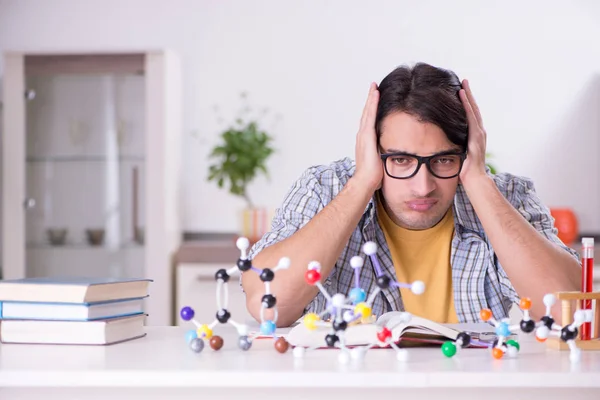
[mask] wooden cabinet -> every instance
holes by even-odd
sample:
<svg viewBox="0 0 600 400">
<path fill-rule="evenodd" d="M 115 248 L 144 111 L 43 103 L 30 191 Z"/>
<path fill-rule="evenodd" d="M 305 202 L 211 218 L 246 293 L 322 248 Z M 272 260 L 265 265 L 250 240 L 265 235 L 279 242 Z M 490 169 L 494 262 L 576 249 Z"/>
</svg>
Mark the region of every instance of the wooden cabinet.
<svg viewBox="0 0 600 400">
<path fill-rule="evenodd" d="M 180 244 L 181 232 L 179 210 L 181 150 L 181 93 L 179 60 L 175 54 L 165 51 L 144 51 L 124 54 L 99 53 L 55 54 L 33 51 L 4 53 L 3 101 L 2 196 L 3 279 L 44 276 L 81 276 L 126 278 L 139 277 L 152 279 L 149 298 L 145 301 L 148 325 L 169 325 L 172 319 L 172 258 Z"/>
</svg>

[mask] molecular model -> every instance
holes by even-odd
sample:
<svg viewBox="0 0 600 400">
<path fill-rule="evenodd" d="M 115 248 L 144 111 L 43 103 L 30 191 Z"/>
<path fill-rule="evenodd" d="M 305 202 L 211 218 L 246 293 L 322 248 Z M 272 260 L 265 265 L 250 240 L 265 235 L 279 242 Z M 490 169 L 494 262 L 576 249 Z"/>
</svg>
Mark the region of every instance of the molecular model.
<svg viewBox="0 0 600 400">
<path fill-rule="evenodd" d="M 481 310 L 480 314 L 481 320 L 494 324 L 496 337 L 493 344 L 472 339 L 469 334 L 463 332 L 459 334 L 455 343 L 449 341 L 442 344 L 442 353 L 448 357 L 454 356 L 459 348 L 463 348 L 473 344 L 483 347 L 491 347 L 492 355 L 495 359 L 501 359 L 506 353 L 510 357 L 516 357 L 520 349 L 520 345 L 515 339 L 508 339 L 511 335 L 520 331 L 527 334 L 532 333 L 535 329 L 537 341 L 543 342 L 552 334 L 561 338 L 570 347 L 570 361 L 579 362 L 581 350 L 576 346 L 575 339 L 578 334 L 578 328 L 585 322 L 592 319 L 582 310 L 577 310 L 574 315 L 574 322 L 564 327 L 556 324 L 554 319 L 551 315 L 551 308 L 556 302 L 555 296 L 551 294 L 546 294 L 543 299 L 547 314 L 537 323 L 530 317 L 531 299 L 523 298 L 519 301 L 519 306 L 523 313 L 523 318 L 518 325 L 509 325 L 509 319 L 495 320 L 492 316 L 492 312 L 488 309 Z"/>
<path fill-rule="evenodd" d="M 499 321 L 495 320 L 490 309 L 484 309 L 480 311 L 480 318 L 484 321 L 492 323 L 495 328 L 496 338 L 491 346 L 492 350 L 492 356 L 496 359 L 501 359 L 506 353 L 511 357 L 516 357 L 520 349 L 520 345 L 515 339 L 508 339 L 510 336 L 520 330 L 524 333 L 532 333 L 537 324 L 530 318 L 529 310 L 531 307 L 531 300 L 528 298 L 522 298 L 518 304 L 523 313 L 523 318 L 518 325 L 509 325 L 509 319 L 506 318 Z"/>
<path fill-rule="evenodd" d="M 354 285 L 347 298 L 344 294 L 338 293 L 330 296 L 321 283 L 320 263 L 314 261 L 310 263 L 305 274 L 305 279 L 308 284 L 316 286 L 327 300 L 325 310 L 319 314 L 309 313 L 304 317 L 303 322 L 307 329 L 314 330 L 319 326 L 326 326 L 332 329 L 325 337 L 325 342 L 328 347 L 337 347 L 341 349 L 338 360 L 342 363 L 347 363 L 351 358 L 362 359 L 367 350 L 373 346 L 368 346 L 363 348 L 357 347 L 350 351 L 345 342 L 344 333 L 349 325 L 358 321 L 369 322 L 372 315 L 372 305 L 378 293 L 391 287 L 409 287 L 413 293 L 420 294 L 424 293 L 425 285 L 421 280 L 408 284 L 392 281 L 390 277 L 384 274 L 376 257 L 377 245 L 373 242 L 367 242 L 363 247 L 363 252 L 370 258 L 376 270 L 377 277 L 376 282 L 377 286 L 367 299 L 366 293 L 360 286 L 360 271 L 364 264 L 363 259 L 359 256 L 352 257 L 350 264 L 354 271 Z M 389 345 L 396 350 L 398 359 L 405 359 L 405 353 L 393 343 L 391 330 L 386 327 L 382 327 L 377 334 L 377 340 L 382 345 Z M 296 347 L 293 354 L 297 357 L 303 356 L 305 349 L 300 347 Z M 330 317 L 329 323 L 321 320 L 327 313 Z M 404 313 L 406 322 L 410 319 L 410 313 Z"/>
<path fill-rule="evenodd" d="M 497 338 L 491 343 L 473 339 L 468 333 L 464 332 L 459 333 L 455 342 L 447 341 L 441 347 L 442 353 L 447 357 L 452 357 L 458 353 L 458 350 L 473 345 L 480 347 L 487 347 L 492 348 L 492 354 L 495 359 L 501 359 L 507 352 L 511 357 L 515 357 L 520 349 L 520 345 L 515 339 L 508 339 L 515 331 L 520 330 L 526 333 L 531 333 L 535 328 L 535 322 L 530 318 L 529 311 L 532 302 L 527 298 L 522 298 L 519 305 L 524 314 L 524 316 L 519 325 L 510 326 L 507 319 L 497 321 L 492 318 L 492 312 L 488 309 L 484 309 L 480 311 L 480 318 L 484 321 L 488 321 L 494 325 Z"/>
<path fill-rule="evenodd" d="M 579 329 L 583 323 L 591 321 L 592 317 L 591 310 L 576 310 L 573 317 L 573 323 L 563 327 L 555 323 L 554 319 L 551 315 L 551 308 L 556 302 L 556 297 L 552 294 L 546 294 L 543 299 L 543 302 L 546 307 L 546 313 L 538 324 L 535 335 L 538 341 L 543 342 L 551 335 L 558 337 L 569 346 L 570 352 L 570 358 L 571 362 L 576 363 L 580 361 L 581 355 L 581 351 L 577 346 L 575 340 L 578 335 Z"/>
<path fill-rule="evenodd" d="M 199 353 L 205 348 L 205 340 L 209 341 L 210 347 L 214 350 L 220 350 L 224 344 L 223 337 L 213 335 L 213 330 L 217 324 L 230 324 L 237 329 L 239 348 L 245 351 L 251 348 L 254 337 L 250 335 L 246 325 L 234 321 L 231 317 L 231 313 L 227 310 L 228 304 L 228 288 L 227 283 L 233 274 L 252 271 L 258 274 L 265 287 L 265 293 L 261 300 L 260 318 L 261 316 L 260 335 L 275 337 L 276 323 L 278 315 L 276 305 L 276 297 L 270 292 L 270 284 L 273 280 L 276 271 L 289 268 L 290 260 L 286 257 L 280 259 L 278 264 L 274 269 L 265 268 L 261 270 L 253 266 L 251 262 L 247 257 L 247 250 L 249 246 L 249 239 L 241 237 L 237 240 L 236 245 L 241 253 L 236 265 L 228 270 L 220 269 L 215 273 L 216 287 L 216 301 L 218 310 L 214 321 L 209 324 L 201 324 L 194 319 L 195 311 L 189 306 L 183 307 L 180 312 L 181 318 L 186 321 L 191 321 L 196 326 L 196 330 L 191 330 L 186 333 L 186 339 L 192 351 Z M 281 336 L 275 342 L 275 349 L 281 353 L 285 353 L 289 347 L 289 343 Z M 265 312 L 268 308 L 273 310 L 273 320 L 265 319 Z"/>
</svg>

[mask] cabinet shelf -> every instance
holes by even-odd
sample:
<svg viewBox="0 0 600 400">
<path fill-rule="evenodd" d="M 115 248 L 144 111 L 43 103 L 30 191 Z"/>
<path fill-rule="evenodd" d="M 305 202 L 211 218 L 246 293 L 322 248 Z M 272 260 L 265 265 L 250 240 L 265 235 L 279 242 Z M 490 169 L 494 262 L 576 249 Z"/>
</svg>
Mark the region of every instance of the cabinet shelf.
<svg viewBox="0 0 600 400">
<path fill-rule="evenodd" d="M 133 53 L 102 51 L 90 53 L 52 54 L 45 49 L 29 52 L 14 50 L 0 54 L 3 73 L 0 95 L 3 105 L 0 132 L 10 132 L 2 137 L 1 155 L 2 165 L 2 273 L 4 277 L 19 278 L 43 276 L 150 277 L 154 278 L 153 295 L 147 302 L 148 325 L 167 325 L 171 323 L 173 277 L 169 272 L 181 238 L 178 180 L 181 169 L 181 67 L 177 54 L 159 49 Z M 102 244 L 95 247 L 87 238 L 103 237 L 90 234 L 89 229 L 105 229 Z M 63 245 L 57 245 L 56 240 L 63 237 L 59 229 L 67 229 Z M 23 94 L 30 90 L 36 95 L 25 99 Z M 49 235 L 48 229 L 56 229 L 56 235 Z"/>
<path fill-rule="evenodd" d="M 37 156 L 27 157 L 26 160 L 29 163 L 54 163 L 87 162 L 111 162 L 115 161 L 124 162 L 143 162 L 146 158 L 143 156 L 127 155 L 115 157 L 97 156 L 89 155 L 91 156 L 42 156 L 44 157 Z"/>
</svg>

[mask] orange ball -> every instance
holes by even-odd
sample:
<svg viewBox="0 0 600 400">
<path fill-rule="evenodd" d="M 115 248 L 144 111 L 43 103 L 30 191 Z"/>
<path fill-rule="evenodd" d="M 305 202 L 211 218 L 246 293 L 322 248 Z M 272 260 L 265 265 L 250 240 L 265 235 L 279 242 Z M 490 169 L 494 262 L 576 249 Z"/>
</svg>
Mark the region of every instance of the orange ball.
<svg viewBox="0 0 600 400">
<path fill-rule="evenodd" d="M 520 301 L 520 308 L 523 310 L 529 310 L 531 307 L 531 300 L 528 298 L 522 298 Z"/>
<path fill-rule="evenodd" d="M 568 208 L 551 208 L 550 211 L 551 215 L 554 219 L 554 225 L 558 231 L 557 236 L 564 244 L 571 245 L 575 242 L 579 234 L 579 222 L 573 210 Z"/>
<path fill-rule="evenodd" d="M 497 347 L 496 347 L 492 349 L 492 354 L 495 359 L 500 359 L 503 357 L 504 353 L 502 349 Z"/>
<path fill-rule="evenodd" d="M 492 318 L 492 314 L 491 310 L 487 309 L 482 309 L 480 312 L 480 317 L 483 321 L 487 321 Z"/>
</svg>

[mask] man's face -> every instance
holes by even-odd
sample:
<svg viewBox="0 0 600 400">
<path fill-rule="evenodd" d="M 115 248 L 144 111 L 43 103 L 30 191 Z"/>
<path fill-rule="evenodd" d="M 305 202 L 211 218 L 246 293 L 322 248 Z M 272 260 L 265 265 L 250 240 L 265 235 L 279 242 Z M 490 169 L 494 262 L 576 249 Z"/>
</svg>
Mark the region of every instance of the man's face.
<svg viewBox="0 0 600 400">
<path fill-rule="evenodd" d="M 431 228 L 443 218 L 453 201 L 459 178 L 442 179 L 434 177 L 423 163 L 416 175 L 408 179 L 394 179 L 385 173 L 381 187 L 385 208 L 394 222 L 403 228 L 418 230 Z M 431 123 L 421 122 L 415 117 L 402 112 L 389 114 L 382 122 L 379 145 L 381 153 L 403 152 L 420 156 L 428 156 L 447 151 L 461 151 L 460 147 L 450 142 L 441 128 Z"/>
</svg>

